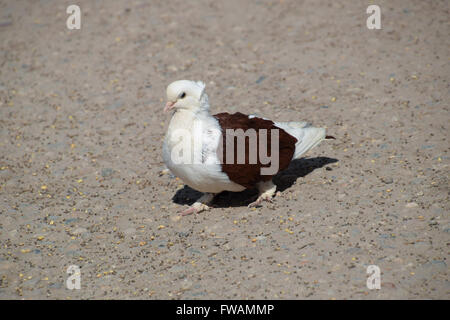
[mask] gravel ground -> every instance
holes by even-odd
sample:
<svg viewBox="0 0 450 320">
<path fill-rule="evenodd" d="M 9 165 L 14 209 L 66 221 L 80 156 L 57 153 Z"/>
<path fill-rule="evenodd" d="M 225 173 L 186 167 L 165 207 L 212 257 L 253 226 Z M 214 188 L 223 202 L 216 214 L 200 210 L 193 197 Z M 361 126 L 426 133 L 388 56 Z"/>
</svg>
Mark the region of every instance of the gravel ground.
<svg viewBox="0 0 450 320">
<path fill-rule="evenodd" d="M 367 30 L 367 1 L 284 0 L 238 1 L 76 1 L 82 12 L 81 30 L 66 29 L 68 1 L 2 1 L 0 5 L 0 299 L 289 299 L 449 299 L 449 146 L 448 142 L 450 51 L 449 1 L 380 1 L 382 30 Z M 164 170 L 160 148 L 170 117 L 162 112 L 167 84 L 183 78 L 205 81 L 213 111 L 256 113 L 276 120 L 308 120 L 327 129 L 337 140 L 324 142 L 275 179 L 280 189 L 273 203 L 251 211 L 246 206 L 255 191 L 220 194 L 212 211 L 178 219 L 176 214 L 198 195 Z M 68 290 L 65 286 L 68 265 L 81 267 L 81 290 Z M 368 290 L 366 268 L 373 264 L 381 268 L 381 290 Z"/>
</svg>

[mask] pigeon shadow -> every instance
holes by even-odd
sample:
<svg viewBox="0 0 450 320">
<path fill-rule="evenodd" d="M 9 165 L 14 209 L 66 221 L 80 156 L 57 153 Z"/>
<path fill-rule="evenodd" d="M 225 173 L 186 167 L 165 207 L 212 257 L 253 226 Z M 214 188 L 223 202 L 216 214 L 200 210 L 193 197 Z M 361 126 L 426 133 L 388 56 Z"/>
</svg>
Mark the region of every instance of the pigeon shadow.
<svg viewBox="0 0 450 320">
<path fill-rule="evenodd" d="M 288 168 L 279 173 L 273 177 L 273 182 L 277 187 L 277 191 L 284 191 L 293 185 L 299 177 L 303 177 L 315 170 L 339 161 L 337 159 L 325 157 L 317 157 L 313 158 L 308 158 L 296 159 L 291 162 Z M 214 199 L 213 206 L 220 208 L 235 207 L 246 206 L 256 199 L 259 190 L 253 189 L 247 189 L 241 192 L 234 192 L 224 191 L 218 194 Z M 192 205 L 196 200 L 202 196 L 202 193 L 195 190 L 186 185 L 183 188 L 178 190 L 171 200 L 175 203 L 182 205 Z"/>
</svg>

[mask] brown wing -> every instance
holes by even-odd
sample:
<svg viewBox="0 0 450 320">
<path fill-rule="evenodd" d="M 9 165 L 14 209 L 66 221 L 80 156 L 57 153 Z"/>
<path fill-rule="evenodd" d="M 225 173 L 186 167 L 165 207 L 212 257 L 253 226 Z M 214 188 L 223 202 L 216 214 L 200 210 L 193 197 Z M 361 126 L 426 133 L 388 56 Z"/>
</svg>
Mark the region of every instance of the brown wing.
<svg viewBox="0 0 450 320">
<path fill-rule="evenodd" d="M 230 179 L 232 181 L 248 188 L 253 188 L 257 182 L 270 180 L 274 175 L 261 175 L 261 167 L 271 167 L 270 163 L 266 164 L 262 164 L 260 160 L 259 151 L 260 129 L 267 129 L 267 155 L 269 158 L 272 154 L 271 141 L 272 130 L 278 130 L 279 138 L 279 146 L 278 150 L 279 160 L 279 167 L 278 172 L 287 168 L 292 159 L 295 149 L 296 138 L 290 135 L 282 129 L 275 126 L 272 121 L 256 117 L 250 118 L 246 115 L 238 112 L 234 114 L 222 113 L 213 115 L 219 122 L 222 132 L 222 149 L 219 145 L 218 155 L 221 160 L 222 166 L 222 171 L 226 173 Z M 237 161 L 238 154 L 237 138 L 226 134 L 226 129 L 230 129 L 234 130 L 241 129 L 245 132 L 249 129 L 254 129 L 256 132 L 257 145 L 256 143 L 257 157 L 257 163 L 254 164 L 250 163 L 249 144 L 250 138 L 245 136 L 245 163 L 241 164 Z M 232 163 L 227 163 L 227 145 L 231 141 L 226 139 L 234 139 L 234 161 L 229 161 Z"/>
</svg>

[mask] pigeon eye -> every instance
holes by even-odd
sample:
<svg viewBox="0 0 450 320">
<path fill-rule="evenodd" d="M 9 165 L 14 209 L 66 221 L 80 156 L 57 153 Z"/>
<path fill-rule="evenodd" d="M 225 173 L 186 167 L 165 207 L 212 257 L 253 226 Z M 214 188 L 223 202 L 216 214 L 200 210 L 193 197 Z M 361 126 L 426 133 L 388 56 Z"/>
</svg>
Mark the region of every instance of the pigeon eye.
<svg viewBox="0 0 450 320">
<path fill-rule="evenodd" d="M 186 95 L 185 91 L 184 93 L 183 91 L 180 95 L 180 98 L 183 99 Z"/>
</svg>

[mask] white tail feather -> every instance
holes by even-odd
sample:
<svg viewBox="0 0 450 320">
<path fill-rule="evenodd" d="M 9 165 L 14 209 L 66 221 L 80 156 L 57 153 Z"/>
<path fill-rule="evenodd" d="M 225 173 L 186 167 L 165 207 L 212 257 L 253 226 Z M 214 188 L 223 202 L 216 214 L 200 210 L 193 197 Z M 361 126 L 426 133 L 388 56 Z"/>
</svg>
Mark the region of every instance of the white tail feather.
<svg viewBox="0 0 450 320">
<path fill-rule="evenodd" d="M 279 122 L 275 124 L 276 126 L 283 129 L 288 133 L 293 136 L 298 140 L 296 144 L 293 159 L 297 159 L 320 143 L 326 136 L 326 132 L 325 128 L 318 128 L 312 127 L 309 123 L 305 122 Z"/>
</svg>

